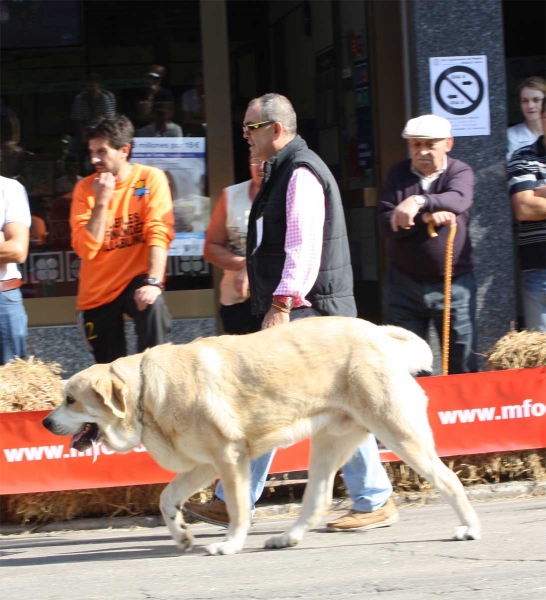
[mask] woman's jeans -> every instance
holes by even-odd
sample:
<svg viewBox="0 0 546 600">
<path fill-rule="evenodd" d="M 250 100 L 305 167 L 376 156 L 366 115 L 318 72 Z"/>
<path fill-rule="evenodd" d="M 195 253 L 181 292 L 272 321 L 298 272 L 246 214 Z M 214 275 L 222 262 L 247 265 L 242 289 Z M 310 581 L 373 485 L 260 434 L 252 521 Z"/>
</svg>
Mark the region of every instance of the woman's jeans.
<svg viewBox="0 0 546 600">
<path fill-rule="evenodd" d="M 0 364 L 3 365 L 16 356 L 23 358 L 26 356 L 27 318 L 23 303 L 21 289 L 9 290 L 11 291 L 0 292 Z"/>
</svg>

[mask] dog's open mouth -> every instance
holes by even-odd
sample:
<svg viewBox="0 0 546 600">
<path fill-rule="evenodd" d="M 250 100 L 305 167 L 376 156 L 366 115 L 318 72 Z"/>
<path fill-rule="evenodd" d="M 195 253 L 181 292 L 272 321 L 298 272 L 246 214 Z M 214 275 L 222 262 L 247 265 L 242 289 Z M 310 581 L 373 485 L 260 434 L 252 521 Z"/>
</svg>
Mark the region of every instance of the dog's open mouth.
<svg viewBox="0 0 546 600">
<path fill-rule="evenodd" d="M 70 447 L 80 451 L 84 451 L 90 447 L 93 443 L 97 442 L 100 436 L 100 432 L 98 426 L 94 423 L 86 423 L 80 432 L 73 436 L 70 443 Z"/>
</svg>

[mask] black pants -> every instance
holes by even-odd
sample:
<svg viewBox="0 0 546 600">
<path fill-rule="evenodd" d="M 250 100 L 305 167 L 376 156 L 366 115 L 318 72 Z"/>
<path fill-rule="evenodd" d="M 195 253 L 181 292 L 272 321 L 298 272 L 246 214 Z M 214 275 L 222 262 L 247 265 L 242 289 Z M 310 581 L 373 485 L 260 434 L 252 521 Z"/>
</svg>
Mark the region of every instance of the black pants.
<svg viewBox="0 0 546 600">
<path fill-rule="evenodd" d="M 417 282 L 392 266 L 387 273 L 384 299 L 386 303 L 386 323 L 403 327 L 428 341 L 428 329 L 430 320 L 434 324 L 441 344 L 443 343 L 444 282 L 434 283 Z M 477 371 L 476 351 L 477 347 L 476 308 L 476 288 L 473 273 L 465 273 L 453 279 L 450 316 L 449 374 L 471 373 Z"/>
<path fill-rule="evenodd" d="M 127 355 L 123 315 L 128 315 L 133 319 L 138 340 L 137 351 L 142 352 L 147 348 L 168 342 L 172 322 L 172 318 L 168 311 L 163 294 L 158 297 L 154 304 L 141 311 L 137 309 L 134 297 L 134 292 L 145 284 L 146 275 L 142 274 L 134 278 L 122 293 L 114 301 L 96 308 L 79 312 L 78 319 L 81 333 L 95 357 L 96 363 L 108 363 Z"/>
<path fill-rule="evenodd" d="M 257 332 L 261 330 L 261 326 L 263 319 L 263 315 L 256 316 L 251 313 L 251 304 L 249 299 L 244 302 L 228 306 L 222 305 L 220 308 L 220 315 L 224 328 L 225 334 L 236 335 L 240 335 Z"/>
</svg>

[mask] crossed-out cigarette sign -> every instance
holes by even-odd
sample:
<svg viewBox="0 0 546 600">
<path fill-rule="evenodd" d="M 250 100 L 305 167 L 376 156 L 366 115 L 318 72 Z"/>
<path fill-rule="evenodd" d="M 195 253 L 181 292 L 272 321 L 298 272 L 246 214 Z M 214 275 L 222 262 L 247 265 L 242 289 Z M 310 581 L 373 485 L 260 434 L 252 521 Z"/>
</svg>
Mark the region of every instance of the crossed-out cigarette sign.
<svg viewBox="0 0 546 600">
<path fill-rule="evenodd" d="M 435 98 L 444 110 L 454 115 L 466 115 L 472 112 L 479 106 L 483 99 L 484 95 L 484 84 L 481 78 L 476 71 L 468 67 L 455 65 L 444 70 L 437 78 L 434 90 Z"/>
<path fill-rule="evenodd" d="M 446 118 L 451 122 L 453 136 L 487 136 L 491 134 L 490 110 L 489 103 L 487 56 L 483 55 L 476 56 L 429 57 L 431 113 Z"/>
</svg>

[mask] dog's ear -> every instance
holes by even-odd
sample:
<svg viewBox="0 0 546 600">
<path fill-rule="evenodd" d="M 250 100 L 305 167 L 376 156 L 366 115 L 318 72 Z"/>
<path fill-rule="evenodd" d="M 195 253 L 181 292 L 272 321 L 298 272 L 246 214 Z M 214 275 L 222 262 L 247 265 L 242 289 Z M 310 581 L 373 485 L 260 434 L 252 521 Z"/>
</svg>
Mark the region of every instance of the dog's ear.
<svg viewBox="0 0 546 600">
<path fill-rule="evenodd" d="M 115 376 L 108 377 L 103 377 L 94 384 L 92 389 L 101 397 L 104 403 L 112 412 L 116 416 L 120 418 L 124 418 L 126 413 L 126 400 L 128 392 L 128 389 L 124 382 Z"/>
</svg>

